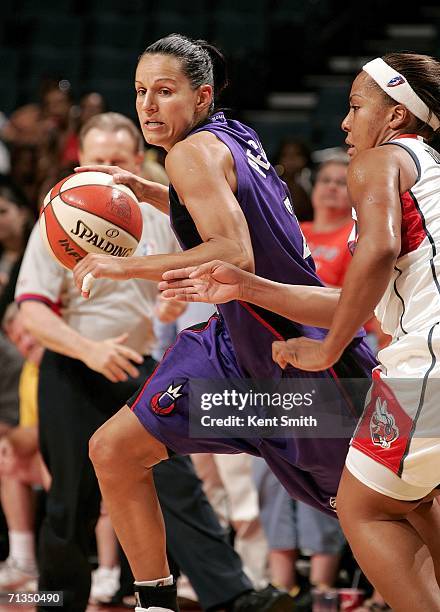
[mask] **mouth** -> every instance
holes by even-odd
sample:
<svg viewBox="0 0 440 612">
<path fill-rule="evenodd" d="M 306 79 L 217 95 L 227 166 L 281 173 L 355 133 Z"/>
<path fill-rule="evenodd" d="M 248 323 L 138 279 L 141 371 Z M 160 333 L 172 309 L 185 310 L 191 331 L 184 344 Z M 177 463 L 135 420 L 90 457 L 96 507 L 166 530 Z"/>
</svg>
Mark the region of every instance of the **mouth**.
<svg viewBox="0 0 440 612">
<path fill-rule="evenodd" d="M 347 153 L 350 157 L 351 156 L 354 154 L 354 149 L 355 151 L 354 145 L 350 142 L 346 140 L 345 143 L 346 144 L 348 148 L 347 149 Z"/>
<path fill-rule="evenodd" d="M 148 120 L 144 122 L 144 126 L 148 129 L 155 129 L 159 128 L 165 124 L 163 122 L 155 121 L 148 121 Z"/>
</svg>

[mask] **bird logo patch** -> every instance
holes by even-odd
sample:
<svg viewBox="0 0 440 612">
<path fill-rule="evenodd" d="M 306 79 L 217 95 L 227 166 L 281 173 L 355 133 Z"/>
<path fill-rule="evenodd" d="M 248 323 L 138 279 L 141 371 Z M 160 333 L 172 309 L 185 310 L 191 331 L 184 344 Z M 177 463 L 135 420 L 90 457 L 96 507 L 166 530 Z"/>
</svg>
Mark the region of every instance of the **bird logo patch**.
<svg viewBox="0 0 440 612">
<path fill-rule="evenodd" d="M 166 391 L 160 391 L 152 396 L 150 403 L 151 408 L 153 412 L 159 415 L 168 415 L 172 413 L 175 408 L 177 399 L 183 395 L 180 391 L 185 383 L 177 385 L 173 382 L 168 387 Z"/>
</svg>

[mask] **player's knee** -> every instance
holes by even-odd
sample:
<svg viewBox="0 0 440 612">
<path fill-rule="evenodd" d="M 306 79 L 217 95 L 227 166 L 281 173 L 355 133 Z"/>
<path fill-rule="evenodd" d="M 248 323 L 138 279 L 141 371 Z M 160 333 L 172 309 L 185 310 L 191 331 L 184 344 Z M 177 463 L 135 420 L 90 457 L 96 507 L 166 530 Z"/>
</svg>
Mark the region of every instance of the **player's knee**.
<svg viewBox="0 0 440 612">
<path fill-rule="evenodd" d="M 101 472 L 103 469 L 110 473 L 114 473 L 114 468 L 118 467 L 117 457 L 121 458 L 121 450 L 117 441 L 114 435 L 110 435 L 106 430 L 105 426 L 103 426 L 94 433 L 89 442 L 89 455 L 96 472 Z M 110 465 L 112 469 L 109 470 Z"/>
</svg>

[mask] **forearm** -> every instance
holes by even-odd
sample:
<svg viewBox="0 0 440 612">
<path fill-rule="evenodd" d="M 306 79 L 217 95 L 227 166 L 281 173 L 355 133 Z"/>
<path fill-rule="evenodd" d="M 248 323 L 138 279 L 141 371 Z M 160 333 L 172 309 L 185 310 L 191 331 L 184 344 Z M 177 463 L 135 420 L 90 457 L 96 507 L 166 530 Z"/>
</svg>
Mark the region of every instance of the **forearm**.
<svg viewBox="0 0 440 612">
<path fill-rule="evenodd" d="M 84 337 L 69 326 L 46 305 L 35 301 L 26 301 L 21 304 L 21 310 L 23 314 L 23 323 L 26 328 L 44 347 L 56 352 L 76 359 L 83 360 L 90 350 L 92 341 Z"/>
<path fill-rule="evenodd" d="M 253 270 L 253 260 L 245 248 L 233 240 L 220 237 L 208 240 L 195 247 L 180 253 L 155 255 L 143 257 L 132 257 L 124 260 L 124 265 L 126 269 L 126 278 L 138 278 L 155 281 L 160 281 L 165 271 L 193 266 L 197 266 L 212 260 L 218 259 L 237 266 L 241 269 L 248 270 Z"/>
<path fill-rule="evenodd" d="M 242 299 L 301 324 L 326 328 L 330 328 L 340 295 L 340 290 L 333 288 L 282 284 L 249 274 L 243 290 Z"/>
<path fill-rule="evenodd" d="M 145 191 L 145 195 L 142 199 L 147 203 L 153 206 L 161 212 L 169 216 L 169 191 L 168 187 L 159 183 L 148 182 L 148 187 Z"/>
<path fill-rule="evenodd" d="M 329 351 L 336 354 L 342 352 L 355 335 L 357 331 L 371 316 L 374 309 L 379 302 L 386 289 L 392 274 L 396 258 L 396 253 L 385 248 L 380 250 L 375 243 L 369 243 L 358 244 L 351 264 L 347 273 L 338 306 L 335 313 L 333 322 L 326 340 L 326 345 Z"/>
</svg>

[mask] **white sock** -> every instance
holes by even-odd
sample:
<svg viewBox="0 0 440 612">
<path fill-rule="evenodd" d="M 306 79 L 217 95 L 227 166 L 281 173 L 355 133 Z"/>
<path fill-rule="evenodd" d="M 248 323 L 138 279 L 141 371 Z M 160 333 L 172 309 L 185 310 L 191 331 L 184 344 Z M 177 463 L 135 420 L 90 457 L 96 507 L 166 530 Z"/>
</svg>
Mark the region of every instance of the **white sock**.
<svg viewBox="0 0 440 612">
<path fill-rule="evenodd" d="M 20 568 L 28 568 L 33 569 L 36 567 L 35 542 L 34 533 L 31 531 L 23 531 L 11 530 L 8 532 L 9 540 L 9 556 L 15 560 Z"/>
<path fill-rule="evenodd" d="M 169 577 L 146 581 L 136 581 L 133 583 L 137 586 L 147 586 L 154 587 L 159 585 L 161 586 L 165 586 L 172 585 L 174 581 L 173 577 L 171 574 Z M 157 610 L 162 610 L 159 608 L 157 608 Z"/>
</svg>

